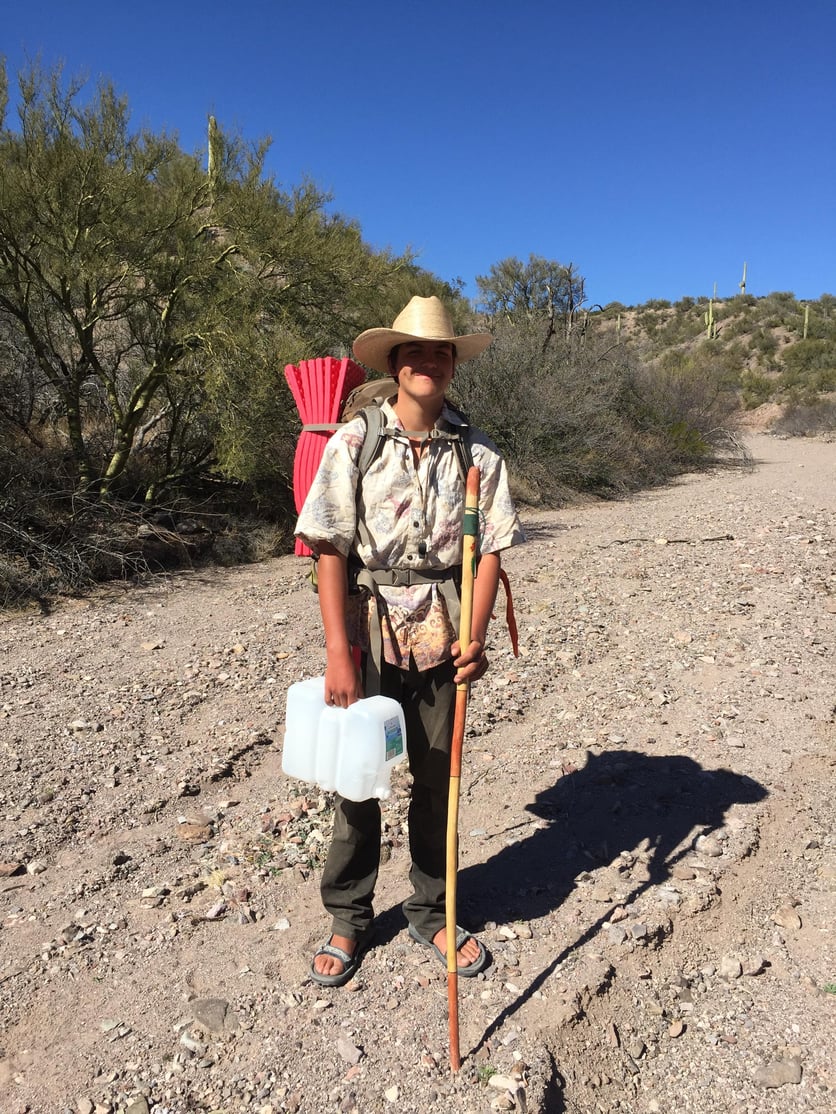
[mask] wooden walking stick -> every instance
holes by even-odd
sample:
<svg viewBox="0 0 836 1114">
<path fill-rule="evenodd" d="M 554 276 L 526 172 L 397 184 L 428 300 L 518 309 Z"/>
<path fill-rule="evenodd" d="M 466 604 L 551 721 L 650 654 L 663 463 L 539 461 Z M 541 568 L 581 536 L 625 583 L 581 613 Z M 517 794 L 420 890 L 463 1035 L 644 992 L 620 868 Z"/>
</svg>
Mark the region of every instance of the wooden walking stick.
<svg viewBox="0 0 836 1114">
<path fill-rule="evenodd" d="M 451 749 L 446 852 L 446 919 L 449 1034 L 451 1068 L 456 1073 L 461 1065 L 458 1014 L 458 972 L 456 938 L 456 898 L 458 855 L 458 821 L 462 750 L 470 682 L 457 684 L 454 722 Z M 470 645 L 473 604 L 473 593 L 478 535 L 478 519 L 480 475 L 478 467 L 471 467 L 467 473 L 463 527 L 461 610 L 459 633 L 460 650 L 463 654 Z"/>
</svg>

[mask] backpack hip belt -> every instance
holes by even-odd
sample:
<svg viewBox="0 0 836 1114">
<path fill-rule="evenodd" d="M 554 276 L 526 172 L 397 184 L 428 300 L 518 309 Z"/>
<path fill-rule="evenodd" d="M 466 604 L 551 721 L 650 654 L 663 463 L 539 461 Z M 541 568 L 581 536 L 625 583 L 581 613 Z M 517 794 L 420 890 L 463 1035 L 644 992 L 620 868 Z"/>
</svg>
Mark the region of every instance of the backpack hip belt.
<svg viewBox="0 0 836 1114">
<path fill-rule="evenodd" d="M 460 564 L 447 569 L 439 570 L 388 569 L 372 570 L 350 559 L 349 564 L 349 586 L 365 587 L 372 591 L 378 586 L 408 587 L 421 584 L 436 583 L 451 580 L 460 588 L 462 568 Z"/>
</svg>

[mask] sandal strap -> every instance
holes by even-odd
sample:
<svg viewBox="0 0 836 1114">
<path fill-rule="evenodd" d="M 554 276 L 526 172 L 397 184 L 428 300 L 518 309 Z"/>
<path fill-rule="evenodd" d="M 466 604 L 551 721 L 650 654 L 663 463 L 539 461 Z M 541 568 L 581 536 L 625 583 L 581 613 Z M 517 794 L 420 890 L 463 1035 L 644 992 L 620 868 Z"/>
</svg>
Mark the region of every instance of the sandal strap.
<svg viewBox="0 0 836 1114">
<path fill-rule="evenodd" d="M 339 959 L 346 967 L 354 961 L 356 957 L 356 953 L 350 954 L 343 949 L 335 945 L 328 943 L 319 948 L 314 957 L 322 955 Z"/>
</svg>

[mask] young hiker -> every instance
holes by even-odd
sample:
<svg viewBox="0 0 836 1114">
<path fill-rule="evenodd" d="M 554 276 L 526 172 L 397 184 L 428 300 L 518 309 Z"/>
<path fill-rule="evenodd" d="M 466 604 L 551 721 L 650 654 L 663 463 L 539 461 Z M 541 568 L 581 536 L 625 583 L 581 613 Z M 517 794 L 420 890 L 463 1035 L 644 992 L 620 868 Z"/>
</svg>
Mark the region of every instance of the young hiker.
<svg viewBox="0 0 836 1114">
<path fill-rule="evenodd" d="M 412 894 L 403 906 L 412 939 L 434 950 L 446 966 L 445 887 L 449 758 L 457 683 L 479 679 L 488 667 L 484 647 L 500 574 L 500 551 L 524 539 L 509 492 L 505 466 L 494 445 L 444 401 L 458 361 L 476 357 L 493 341 L 489 333 L 455 336 L 450 315 L 437 297 L 414 297 L 389 328 L 367 329 L 354 342 L 354 355 L 363 365 L 394 377 L 392 397 L 382 404 L 386 435 L 365 474 L 359 477 L 358 460 L 368 427 L 362 414 L 340 428 L 330 440 L 297 522 L 296 533 L 318 556 L 317 580 L 326 647 L 325 701 L 345 708 L 362 697 L 379 693 L 398 699 L 404 709 L 412 786 L 409 816 Z M 340 986 L 355 974 L 373 919 L 372 902 L 380 858 L 381 813 L 378 799 L 358 803 L 336 796 L 334 833 L 321 884 L 322 902 L 332 917 L 332 936 L 314 956 L 310 976 L 321 985 Z M 463 438 L 481 475 L 479 565 L 475 582 L 471 644 L 461 648 L 457 639 L 464 497 L 461 453 Z M 476 975 L 488 959 L 481 942 L 462 930 L 456 935 L 459 975 Z M 350 647 L 360 646 L 362 665 L 358 673 Z"/>
</svg>

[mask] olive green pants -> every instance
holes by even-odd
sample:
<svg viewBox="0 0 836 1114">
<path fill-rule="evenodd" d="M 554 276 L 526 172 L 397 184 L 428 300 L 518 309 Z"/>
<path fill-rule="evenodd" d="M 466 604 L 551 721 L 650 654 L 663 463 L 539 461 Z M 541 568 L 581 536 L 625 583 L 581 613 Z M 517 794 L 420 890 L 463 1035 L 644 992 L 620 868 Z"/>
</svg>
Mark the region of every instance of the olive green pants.
<svg viewBox="0 0 836 1114">
<path fill-rule="evenodd" d="M 408 816 L 412 895 L 402 906 L 407 919 L 425 938 L 430 938 L 445 924 L 446 831 L 449 787 L 449 768 L 456 690 L 452 660 L 420 673 L 413 665 L 408 672 L 384 663 L 380 679 L 380 694 L 395 698 L 404 710 L 409 766 L 413 781 Z M 356 940 L 369 928 L 373 918 L 373 900 L 380 862 L 381 811 L 378 799 L 355 802 L 336 795 L 333 837 L 320 885 L 323 904 L 332 917 L 332 932 Z"/>
</svg>

